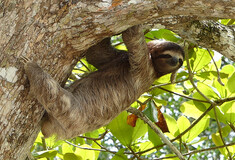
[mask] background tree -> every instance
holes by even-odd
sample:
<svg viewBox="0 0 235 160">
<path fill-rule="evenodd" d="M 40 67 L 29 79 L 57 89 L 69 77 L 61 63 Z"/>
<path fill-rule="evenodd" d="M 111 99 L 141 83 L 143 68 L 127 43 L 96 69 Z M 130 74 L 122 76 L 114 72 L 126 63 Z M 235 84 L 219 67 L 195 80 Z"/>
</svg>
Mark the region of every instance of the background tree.
<svg viewBox="0 0 235 160">
<path fill-rule="evenodd" d="M 210 65 L 211 57 L 206 50 L 195 48 L 195 46 L 199 46 L 217 51 L 233 61 L 235 60 L 234 52 L 235 44 L 233 20 L 224 20 L 219 23 L 215 20 L 235 17 L 235 2 L 231 1 L 207 1 L 201 0 L 194 3 L 188 0 L 182 1 L 150 0 L 146 1 L 122 0 L 105 1 L 100 0 L 94 1 L 36 1 L 12 1 L 6 0 L 0 2 L 0 53 L 0 131 L 0 159 L 25 159 L 39 131 L 41 117 L 45 114 L 43 107 L 35 100 L 30 99 L 28 82 L 19 59 L 21 55 L 28 57 L 36 62 L 53 76 L 63 86 L 77 62 L 83 55 L 84 51 L 104 38 L 118 34 L 130 27 L 144 22 L 148 28 L 165 28 L 170 29 L 179 35 L 182 39 L 168 31 L 160 36 L 152 31 L 149 38 L 164 38 L 168 40 L 179 41 L 187 40 L 191 44 L 185 48 L 189 50 L 189 63 L 192 67 L 185 67 L 186 71 L 182 71 L 178 78 L 182 84 L 181 89 L 169 86 L 164 89 L 174 93 L 179 92 L 185 96 L 195 98 L 182 104 L 180 108 L 174 108 L 174 114 L 179 117 L 176 123 L 170 116 L 165 116 L 170 132 L 169 138 L 175 138 L 189 126 L 194 119 L 198 119 L 203 112 L 207 114 L 195 125 L 205 126 L 199 130 L 210 138 L 209 142 L 218 146 L 231 145 L 234 137 L 234 84 L 234 66 L 226 65 L 227 59 L 222 60 L 224 66 L 222 70 L 218 61 L 217 66 L 220 70 L 221 80 L 226 86 L 221 86 L 217 80 L 217 73 L 214 63 Z M 128 156 L 140 158 L 150 146 L 160 146 L 161 140 L 142 122 L 138 120 L 136 126 L 143 125 L 141 131 L 134 127 L 131 135 L 125 135 L 133 138 L 121 140 L 117 135 L 118 143 L 114 140 L 114 144 L 120 149 L 118 153 L 113 152 L 116 158 Z M 84 155 L 94 156 L 89 159 L 98 157 L 99 150 L 88 154 L 87 151 L 72 149 L 76 154 L 68 154 L 72 152 L 50 150 L 45 152 L 44 156 L 50 153 L 52 158 L 56 153 L 66 159 L 66 156 L 84 157 Z M 151 112 L 153 100 L 164 105 L 164 101 L 159 102 L 157 97 L 162 91 L 153 89 L 139 102 L 143 105 L 146 100 L 150 99 L 147 103 L 146 114 L 152 121 Z M 196 148 L 190 144 L 196 135 L 189 137 L 196 131 L 192 129 L 178 139 L 182 154 Z M 100 130 L 85 135 L 93 138 L 93 139 L 85 138 L 87 145 L 83 139 L 76 138 L 73 142 L 87 148 L 89 143 L 94 148 L 100 148 L 100 140 L 103 136 L 95 140 L 93 135 L 107 132 Z M 115 121 L 122 120 L 128 113 L 123 113 L 107 127 L 115 137 Z M 228 148 L 220 148 L 220 152 L 226 157 L 232 159 L 235 149 Z M 40 144 L 45 144 L 37 139 L 33 153 L 40 150 Z M 215 131 L 210 127 L 207 131 L 209 120 L 216 127 Z M 158 88 L 158 83 L 168 83 L 160 79 L 153 87 Z M 159 157 L 160 152 L 146 155 Z M 126 147 L 131 151 L 123 154 Z M 175 104 L 171 97 L 169 105 Z M 195 87 L 193 79 L 199 82 Z M 168 34 L 176 38 L 166 38 Z M 188 77 L 189 70 L 194 71 Z M 59 146 L 52 143 L 50 147 Z M 134 132 L 139 135 L 132 137 Z M 146 137 L 147 130 L 150 136 Z M 62 147 L 68 145 L 62 143 Z M 124 121 L 120 124 L 126 125 Z M 144 136 L 143 140 L 138 138 Z M 119 128 L 119 133 L 123 131 Z M 164 154 L 168 154 L 167 149 Z M 107 151 L 106 147 L 102 149 Z M 179 98 L 179 102 L 183 99 Z"/>
</svg>

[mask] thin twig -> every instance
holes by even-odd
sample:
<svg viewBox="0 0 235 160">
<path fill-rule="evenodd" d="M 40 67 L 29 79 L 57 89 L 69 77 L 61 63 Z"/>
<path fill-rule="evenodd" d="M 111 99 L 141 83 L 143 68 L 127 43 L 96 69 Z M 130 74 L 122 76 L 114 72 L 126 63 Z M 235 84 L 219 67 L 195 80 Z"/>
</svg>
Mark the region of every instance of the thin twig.
<svg viewBox="0 0 235 160">
<path fill-rule="evenodd" d="M 222 135 L 222 131 L 220 123 L 219 123 L 216 111 L 216 109 L 214 106 L 214 113 L 217 125 L 219 130 L 219 134 L 222 141 L 223 145 L 227 145 L 226 144 L 224 140 Z M 228 153 L 229 157 L 230 160 L 232 160 L 232 158 L 228 148 L 226 147 L 228 146 L 225 147 Z"/>
<path fill-rule="evenodd" d="M 217 146 L 209 148 L 198 150 L 192 151 L 188 153 L 184 154 L 183 155 L 183 156 L 192 155 L 194 154 L 203 152 L 213 150 L 222 148 L 231 146 L 235 145 L 235 142 L 233 143 L 221 146 Z M 172 158 L 176 158 L 178 156 L 172 156 L 168 157 L 164 157 L 155 159 L 153 160 L 159 160 Z"/>
<path fill-rule="evenodd" d="M 137 160 L 142 160 L 134 151 L 131 147 L 132 146 L 128 146 L 129 150 L 131 151 L 135 158 L 139 159 Z"/>
<path fill-rule="evenodd" d="M 81 59 L 80 62 L 90 73 L 91 71 L 82 61 Z"/>
<path fill-rule="evenodd" d="M 171 93 L 185 98 L 188 99 L 201 102 L 206 103 L 210 103 L 208 101 L 197 99 L 183 95 L 172 91 L 166 89 L 161 87 L 158 87 L 158 88 Z"/>
<path fill-rule="evenodd" d="M 196 89 L 198 93 L 206 99 L 210 104 L 214 104 L 214 102 L 212 101 L 199 90 L 195 84 L 193 80 L 193 74 L 190 66 L 188 52 L 188 44 L 185 43 L 185 47 L 184 48 L 186 60 L 189 74 L 189 79 L 194 88 Z"/>
<path fill-rule="evenodd" d="M 93 138 L 84 136 L 78 136 L 79 138 L 83 138 L 87 139 L 92 140 L 94 141 L 103 139 L 108 132 L 107 130 L 102 134 L 101 135 L 101 136 L 97 138 Z"/>
<path fill-rule="evenodd" d="M 155 132 L 156 133 L 158 134 L 166 145 L 177 155 L 179 159 L 183 160 L 185 159 L 176 147 L 166 138 L 159 128 L 157 128 L 155 124 L 150 120 L 149 119 L 149 118 L 140 111 L 135 108 L 131 107 L 130 107 L 127 111 L 132 113 L 136 115 L 151 127 Z"/>
<path fill-rule="evenodd" d="M 65 142 L 71 145 L 80 149 L 88 150 L 92 150 L 97 151 L 108 152 L 106 150 L 102 149 L 91 148 L 85 147 L 81 147 L 70 142 L 66 140 L 65 141 Z M 112 152 L 111 151 L 111 153 L 112 153 Z M 115 154 L 115 153 L 114 152 L 114 154 Z"/>
<path fill-rule="evenodd" d="M 220 73 L 218 68 L 215 62 L 213 57 L 212 56 L 212 55 L 208 49 L 207 50 L 210 56 L 211 57 L 216 69 L 218 77 L 217 80 L 223 87 L 224 85 L 224 84 L 221 80 Z"/>
<path fill-rule="evenodd" d="M 114 154 L 118 153 L 117 152 L 111 151 L 101 145 L 95 140 L 94 142 L 100 147 L 101 147 L 101 149 L 105 150 L 107 152 Z"/>
<path fill-rule="evenodd" d="M 85 73 L 88 72 L 79 68 L 75 68 L 72 70 L 77 70 Z"/>
<path fill-rule="evenodd" d="M 187 78 L 186 79 L 174 82 L 175 83 L 166 83 L 152 86 L 148 91 L 149 92 L 155 89 L 156 88 L 163 86 L 174 84 L 181 83 L 186 81 L 190 79 Z"/>
<path fill-rule="evenodd" d="M 228 124 L 233 131 L 235 132 L 235 126 L 232 124 L 234 123 L 228 122 Z"/>
</svg>

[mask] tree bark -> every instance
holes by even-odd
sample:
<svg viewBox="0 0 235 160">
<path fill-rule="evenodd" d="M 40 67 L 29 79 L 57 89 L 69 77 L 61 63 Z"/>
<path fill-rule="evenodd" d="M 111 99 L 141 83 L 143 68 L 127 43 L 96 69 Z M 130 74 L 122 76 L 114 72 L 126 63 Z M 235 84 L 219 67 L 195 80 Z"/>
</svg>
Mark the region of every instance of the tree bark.
<svg viewBox="0 0 235 160">
<path fill-rule="evenodd" d="M 187 32 L 191 40 L 198 37 L 200 44 L 208 46 L 206 42 L 206 37 L 198 36 L 199 32 L 194 32 L 195 27 L 185 24 L 189 24 L 187 19 L 194 20 L 221 18 L 231 18 L 235 17 L 235 4 L 233 0 L 222 0 L 218 1 L 208 0 L 200 0 L 193 3 L 189 0 L 180 1 L 174 0 L 115 0 L 109 1 L 101 0 L 89 1 L 85 0 L 68 2 L 63 3 L 59 0 L 43 1 L 44 0 L 32 1 L 14 1 L 6 0 L 0 2 L 0 106 L 0 159 L 17 159 L 21 160 L 25 159 L 36 136 L 40 128 L 40 120 L 44 113 L 44 109 L 36 100 L 31 98 L 29 94 L 29 85 L 23 69 L 23 65 L 20 61 L 20 56 L 23 55 L 38 63 L 44 69 L 48 72 L 63 86 L 77 61 L 83 56 L 83 52 L 92 45 L 107 37 L 120 33 L 130 27 L 142 23 L 148 23 L 165 25 L 166 28 L 171 28 L 184 37 L 186 37 L 183 31 Z M 234 60 L 234 28 L 222 28 L 222 30 L 226 30 L 233 33 L 233 40 L 228 44 L 231 49 L 225 52 L 225 55 Z M 220 43 L 222 47 L 226 47 L 225 42 L 229 39 L 229 35 L 228 38 L 215 38 L 214 41 Z M 199 25 L 195 24 L 200 31 L 203 27 L 204 22 Z M 220 49 L 209 42 L 211 48 Z M 220 24 L 214 27 L 221 29 Z"/>
</svg>

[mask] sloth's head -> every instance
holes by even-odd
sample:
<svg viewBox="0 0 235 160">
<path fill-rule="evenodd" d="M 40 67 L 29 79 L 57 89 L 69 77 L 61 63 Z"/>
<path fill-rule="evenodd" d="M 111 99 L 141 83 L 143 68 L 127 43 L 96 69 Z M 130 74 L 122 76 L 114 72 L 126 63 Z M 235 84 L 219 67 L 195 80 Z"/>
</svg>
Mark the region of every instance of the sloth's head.
<svg viewBox="0 0 235 160">
<path fill-rule="evenodd" d="M 184 59 L 184 52 L 181 46 L 172 42 L 155 40 L 147 43 L 148 46 L 155 72 L 156 72 L 157 76 L 158 77 L 159 77 L 166 74 L 171 73 L 175 74 L 180 67 L 182 66 Z"/>
</svg>

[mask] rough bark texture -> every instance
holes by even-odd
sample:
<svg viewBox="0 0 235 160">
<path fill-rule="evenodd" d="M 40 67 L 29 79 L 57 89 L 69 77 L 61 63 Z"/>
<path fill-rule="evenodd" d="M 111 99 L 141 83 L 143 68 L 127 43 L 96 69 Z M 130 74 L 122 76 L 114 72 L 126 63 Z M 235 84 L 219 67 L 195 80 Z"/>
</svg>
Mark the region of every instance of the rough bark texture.
<svg viewBox="0 0 235 160">
<path fill-rule="evenodd" d="M 23 71 L 23 66 L 19 60 L 19 56 L 23 55 L 35 61 L 52 75 L 59 82 L 63 85 L 75 64 L 85 50 L 102 39 L 121 32 L 134 25 L 142 23 L 150 23 L 155 21 L 168 28 L 172 28 L 179 34 L 191 40 L 196 40 L 199 44 L 216 49 L 233 60 L 234 59 L 234 28 L 230 27 L 222 27 L 218 24 L 213 25 L 213 30 L 208 30 L 207 22 L 189 23 L 189 21 L 200 19 L 231 18 L 235 18 L 235 4 L 234 0 L 222 0 L 218 1 L 210 0 L 201 0 L 193 2 L 190 0 L 134 0 L 100 0 L 92 1 L 82 0 L 78 2 L 74 1 L 68 3 L 58 0 L 42 1 L 44 0 L 32 1 L 6 0 L 0 2 L 0 107 L 0 159 L 25 159 L 26 155 L 30 148 L 39 130 L 39 124 L 44 111 L 43 107 L 36 101 L 29 98 L 29 86 Z M 205 36 L 208 33 L 211 37 Z"/>
</svg>

